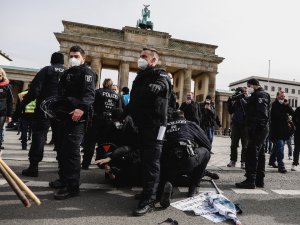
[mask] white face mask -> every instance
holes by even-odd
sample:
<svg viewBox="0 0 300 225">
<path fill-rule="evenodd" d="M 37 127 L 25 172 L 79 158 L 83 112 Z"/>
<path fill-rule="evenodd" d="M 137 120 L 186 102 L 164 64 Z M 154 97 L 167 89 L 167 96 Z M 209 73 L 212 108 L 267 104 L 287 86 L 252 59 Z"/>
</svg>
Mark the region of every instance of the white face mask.
<svg viewBox="0 0 300 225">
<path fill-rule="evenodd" d="M 284 100 L 278 100 L 279 103 L 282 104 L 284 103 Z"/>
<path fill-rule="evenodd" d="M 81 65 L 81 61 L 80 60 L 75 58 L 74 56 L 73 58 L 71 58 L 69 59 L 69 63 L 70 67 L 76 66 L 80 66 Z"/>
<path fill-rule="evenodd" d="M 248 89 L 248 93 L 251 94 L 254 92 L 254 88 L 253 87 L 249 87 Z"/>
<path fill-rule="evenodd" d="M 138 68 L 142 70 L 145 70 L 147 68 L 148 64 L 147 60 L 143 59 L 144 58 L 139 58 L 138 61 Z"/>
</svg>

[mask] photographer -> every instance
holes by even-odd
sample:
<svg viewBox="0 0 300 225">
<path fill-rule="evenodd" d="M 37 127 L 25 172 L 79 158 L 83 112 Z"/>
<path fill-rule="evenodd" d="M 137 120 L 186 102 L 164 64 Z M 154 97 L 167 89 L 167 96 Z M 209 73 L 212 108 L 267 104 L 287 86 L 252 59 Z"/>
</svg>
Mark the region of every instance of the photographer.
<svg viewBox="0 0 300 225">
<path fill-rule="evenodd" d="M 207 95 L 205 101 L 201 104 L 201 108 L 202 118 L 201 127 L 205 132 L 211 144 L 213 141 L 214 129 L 215 123 L 219 126 L 221 127 L 220 121 L 218 120 L 216 116 L 216 112 L 214 104 L 213 104 L 211 96 Z"/>
<path fill-rule="evenodd" d="M 228 112 L 232 115 L 231 124 L 231 148 L 230 161 L 227 165 L 227 167 L 235 167 L 237 160 L 237 150 L 239 143 L 240 139 L 242 144 L 241 159 L 241 168 L 245 170 L 245 156 L 248 142 L 246 122 L 246 112 L 245 114 L 246 106 L 247 102 L 246 102 L 245 98 L 247 95 L 247 88 L 245 87 L 240 87 L 238 88 L 237 88 L 233 96 L 228 99 L 227 104 L 228 108 Z"/>
</svg>

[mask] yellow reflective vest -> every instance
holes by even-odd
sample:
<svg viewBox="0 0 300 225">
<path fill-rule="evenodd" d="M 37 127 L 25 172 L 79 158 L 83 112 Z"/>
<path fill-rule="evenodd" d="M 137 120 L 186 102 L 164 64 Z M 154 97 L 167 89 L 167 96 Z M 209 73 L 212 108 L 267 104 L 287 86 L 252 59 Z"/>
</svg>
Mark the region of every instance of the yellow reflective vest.
<svg viewBox="0 0 300 225">
<path fill-rule="evenodd" d="M 25 111 L 23 112 L 28 113 L 34 113 L 34 112 L 36 105 L 36 100 L 32 101 L 25 106 Z M 28 93 L 28 90 L 24 91 L 18 94 L 20 101 L 22 101 L 24 96 Z"/>
</svg>

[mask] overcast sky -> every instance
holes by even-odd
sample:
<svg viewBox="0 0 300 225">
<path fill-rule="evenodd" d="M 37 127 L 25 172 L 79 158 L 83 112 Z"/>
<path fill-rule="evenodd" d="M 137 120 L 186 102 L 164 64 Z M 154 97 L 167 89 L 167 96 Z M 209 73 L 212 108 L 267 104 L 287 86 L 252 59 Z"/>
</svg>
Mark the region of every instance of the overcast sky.
<svg viewBox="0 0 300 225">
<path fill-rule="evenodd" d="M 270 70 L 271 78 L 275 78 L 300 81 L 300 65 L 299 61 L 300 39 L 300 0 L 188 0 L 184 1 L 168 0 L 55 0 L 48 1 L 34 0 L 1 0 L 0 5 L 1 9 L 0 18 L 0 50 L 8 54 L 14 61 L 10 65 L 25 67 L 40 68 L 49 64 L 51 52 L 59 50 L 59 45 L 53 33 L 63 31 L 62 20 L 65 20 L 120 29 L 125 26 L 135 26 L 137 21 L 141 16 L 141 10 L 144 4 L 150 4 L 151 15 L 150 19 L 154 24 L 154 30 L 169 33 L 174 38 L 210 44 L 219 46 L 215 54 L 226 59 L 218 67 L 217 84 L 217 89 L 228 89 L 228 83 L 253 75 L 268 77 L 268 61 L 271 60 L 271 66 Z"/>
</svg>

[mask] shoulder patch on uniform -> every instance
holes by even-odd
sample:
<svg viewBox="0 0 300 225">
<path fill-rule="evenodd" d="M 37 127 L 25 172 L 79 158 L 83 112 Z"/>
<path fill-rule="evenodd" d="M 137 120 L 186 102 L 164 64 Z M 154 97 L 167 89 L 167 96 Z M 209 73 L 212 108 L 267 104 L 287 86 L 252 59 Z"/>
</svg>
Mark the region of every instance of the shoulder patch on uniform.
<svg viewBox="0 0 300 225">
<path fill-rule="evenodd" d="M 88 82 L 92 82 L 92 75 L 85 75 L 85 80 Z"/>
<path fill-rule="evenodd" d="M 259 104 L 263 103 L 263 98 L 258 98 L 258 103 L 261 103 Z"/>
<path fill-rule="evenodd" d="M 163 73 L 160 73 L 160 76 L 164 77 L 168 77 L 168 75 Z"/>
</svg>

